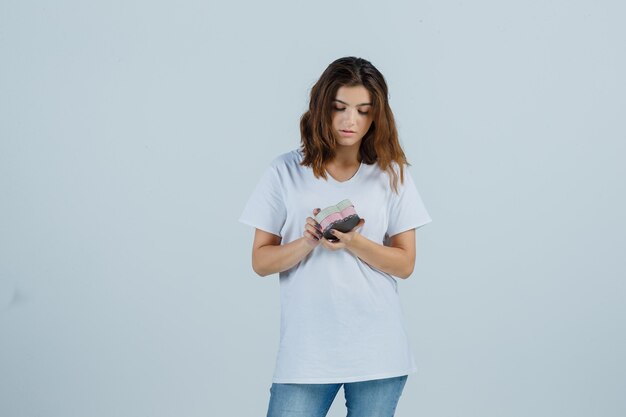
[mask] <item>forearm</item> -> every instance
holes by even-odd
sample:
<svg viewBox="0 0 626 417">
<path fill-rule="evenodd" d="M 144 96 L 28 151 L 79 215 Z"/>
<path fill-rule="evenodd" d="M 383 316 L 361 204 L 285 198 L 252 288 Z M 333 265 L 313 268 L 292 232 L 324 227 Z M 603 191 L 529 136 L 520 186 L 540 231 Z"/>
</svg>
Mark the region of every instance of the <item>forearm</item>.
<svg viewBox="0 0 626 417">
<path fill-rule="evenodd" d="M 284 271 L 296 265 L 314 249 L 314 245 L 307 243 L 305 236 L 283 245 L 269 245 L 263 246 L 257 249 L 256 259 L 253 260 L 253 268 L 255 272 L 261 276 L 265 276 Z"/>
<path fill-rule="evenodd" d="M 378 244 L 357 233 L 350 243 L 346 248 L 356 256 L 371 266 L 379 270 L 403 279 L 408 278 L 412 272 L 413 266 L 409 257 L 403 249 Z"/>
</svg>

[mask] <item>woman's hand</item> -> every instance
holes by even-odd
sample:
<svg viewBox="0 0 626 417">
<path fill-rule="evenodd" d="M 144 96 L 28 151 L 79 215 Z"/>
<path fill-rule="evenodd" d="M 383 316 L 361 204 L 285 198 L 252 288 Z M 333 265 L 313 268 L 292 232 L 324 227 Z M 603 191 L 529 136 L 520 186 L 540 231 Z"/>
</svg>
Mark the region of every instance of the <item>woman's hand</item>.
<svg viewBox="0 0 626 417">
<path fill-rule="evenodd" d="M 317 223 L 313 217 L 307 217 L 304 230 L 303 235 L 306 239 L 307 244 L 313 247 L 317 247 L 319 244 L 322 238 L 321 226 Z M 320 208 L 315 208 L 313 211 L 313 216 L 317 215 L 321 210 Z"/>
<path fill-rule="evenodd" d="M 361 218 L 356 226 L 349 232 L 343 233 L 333 228 L 330 233 L 340 240 L 334 242 L 330 241 L 325 238 L 321 240 L 323 246 L 330 250 L 336 250 L 343 249 L 349 246 L 351 241 L 355 238 L 356 230 L 364 225 L 365 219 Z"/>
</svg>

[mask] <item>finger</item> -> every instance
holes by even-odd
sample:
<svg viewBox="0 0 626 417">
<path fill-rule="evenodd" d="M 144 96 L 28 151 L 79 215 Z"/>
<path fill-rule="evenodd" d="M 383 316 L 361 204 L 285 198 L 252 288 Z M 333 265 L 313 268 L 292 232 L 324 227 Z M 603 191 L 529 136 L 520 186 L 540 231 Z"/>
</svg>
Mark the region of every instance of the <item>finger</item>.
<svg viewBox="0 0 626 417">
<path fill-rule="evenodd" d="M 315 225 L 310 223 L 305 226 L 308 231 L 313 235 L 318 236 L 316 237 L 321 238 L 322 234 L 321 230 Z"/>
<path fill-rule="evenodd" d="M 358 229 L 362 227 L 365 223 L 365 220 L 364 219 L 360 219 L 359 223 L 352 229 L 353 231 Z"/>
<path fill-rule="evenodd" d="M 320 239 L 315 232 L 311 232 L 310 230 L 306 230 L 305 232 L 305 236 L 306 236 L 308 240 L 311 240 L 319 243 Z"/>
<path fill-rule="evenodd" d="M 323 238 L 323 233 L 321 229 L 321 227 L 317 226 L 318 227 L 314 227 L 314 232 L 317 236 L 319 239 Z"/>
<path fill-rule="evenodd" d="M 311 222 L 308 222 L 311 224 L 319 230 L 321 230 L 321 225 L 313 218 L 310 217 L 306 219 L 309 220 L 307 219 L 311 219 Z M 314 209 L 314 215 L 316 211 L 319 212 L 320 210 L 321 209 L 318 208 Z"/>
<path fill-rule="evenodd" d="M 321 210 L 322 209 L 317 208 L 313 210 L 313 215 L 316 216 Z M 316 225 L 320 225 L 319 224 L 315 219 L 314 217 L 313 220 Z"/>
<path fill-rule="evenodd" d="M 326 239 L 327 242 L 329 242 L 329 245 L 336 249 L 337 245 L 343 244 L 343 242 L 338 234 L 337 234 L 333 232 L 337 232 L 333 229 L 331 233 L 333 234 L 334 238 L 331 240 Z"/>
<path fill-rule="evenodd" d="M 317 241 L 321 240 L 320 239 L 319 234 L 318 236 L 315 232 L 307 231 L 307 232 L 310 236 L 313 239 Z"/>
<path fill-rule="evenodd" d="M 321 226 L 313 219 L 308 218 L 307 221 L 306 227 L 311 227 L 312 230 L 321 232 Z"/>
<path fill-rule="evenodd" d="M 319 225 L 319 224 L 315 219 L 311 217 L 307 217 L 306 222 L 308 224 L 312 225 L 314 227 L 318 227 Z"/>
<path fill-rule="evenodd" d="M 330 233 L 339 239 L 341 239 L 342 238 L 344 234 L 341 232 L 335 229 L 331 229 Z"/>
</svg>

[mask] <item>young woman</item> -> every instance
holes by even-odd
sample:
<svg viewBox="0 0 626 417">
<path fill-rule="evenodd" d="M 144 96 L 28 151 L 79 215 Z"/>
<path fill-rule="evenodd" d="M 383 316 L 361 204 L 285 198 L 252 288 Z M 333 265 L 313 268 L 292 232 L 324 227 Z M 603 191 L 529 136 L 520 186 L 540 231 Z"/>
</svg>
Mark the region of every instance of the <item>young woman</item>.
<svg viewBox="0 0 626 417">
<path fill-rule="evenodd" d="M 392 416 L 409 374 L 417 370 L 405 327 L 396 278 L 407 279 L 413 271 L 416 257 L 415 230 L 431 221 L 406 165 L 410 167 L 400 146 L 392 112 L 388 102 L 388 89 L 382 74 L 366 59 L 345 56 L 331 63 L 311 90 L 309 108 L 300 119 L 301 147 L 273 158 L 247 203 L 238 221 L 256 227 L 252 253 L 252 269 L 262 277 L 279 272 L 281 309 L 280 343 L 272 382 L 267 416 L 325 416 L 342 384 L 350 417 Z M 321 209 L 338 203 L 349 198 L 361 220 L 350 232 L 334 232 L 335 241 L 322 236 L 320 226 L 314 218 Z"/>
</svg>

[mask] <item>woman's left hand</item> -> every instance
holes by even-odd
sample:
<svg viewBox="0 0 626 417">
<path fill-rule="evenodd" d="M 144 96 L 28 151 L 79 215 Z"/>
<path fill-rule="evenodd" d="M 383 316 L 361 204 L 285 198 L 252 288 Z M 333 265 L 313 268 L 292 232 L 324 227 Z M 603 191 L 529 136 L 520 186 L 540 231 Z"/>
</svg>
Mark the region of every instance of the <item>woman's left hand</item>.
<svg viewBox="0 0 626 417">
<path fill-rule="evenodd" d="M 347 248 L 355 237 L 358 232 L 356 230 L 362 227 L 365 223 L 365 219 L 361 218 L 356 226 L 349 232 L 344 233 L 334 229 L 330 232 L 339 240 L 335 242 L 330 241 L 324 237 L 322 238 L 321 243 L 326 249 L 333 250 L 337 250 Z"/>
</svg>

